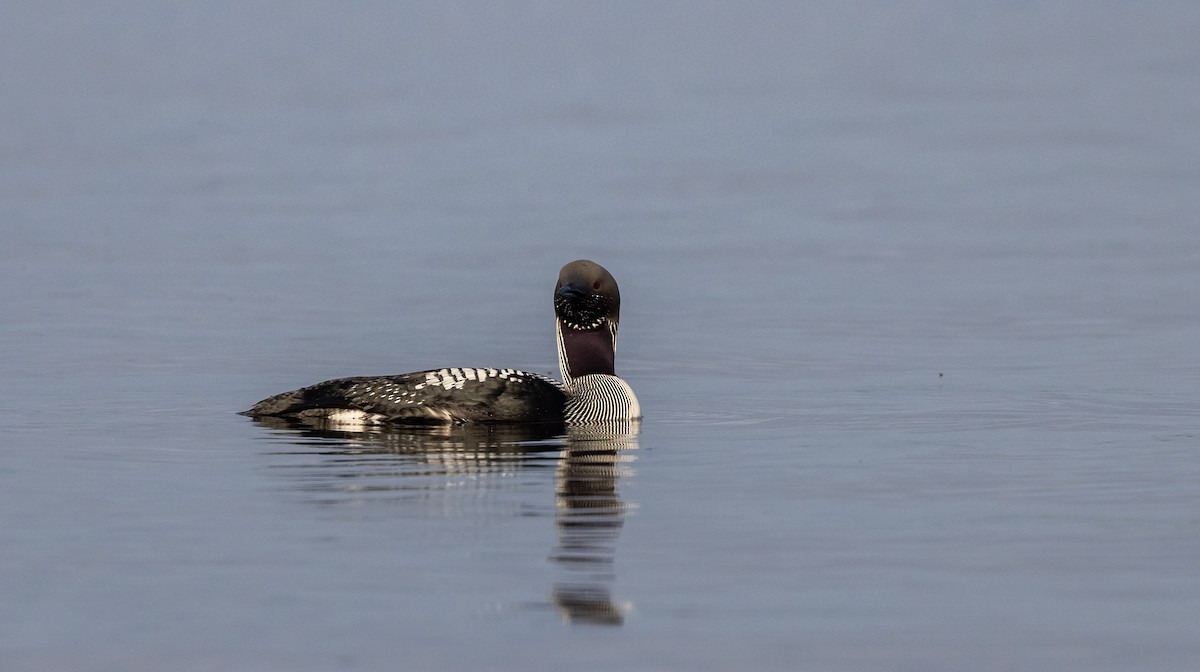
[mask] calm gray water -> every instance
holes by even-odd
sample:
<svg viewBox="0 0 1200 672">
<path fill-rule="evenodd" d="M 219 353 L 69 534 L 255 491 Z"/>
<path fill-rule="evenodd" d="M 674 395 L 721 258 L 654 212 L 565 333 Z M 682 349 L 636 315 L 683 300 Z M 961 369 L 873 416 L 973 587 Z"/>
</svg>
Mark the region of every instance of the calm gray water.
<svg viewBox="0 0 1200 672">
<path fill-rule="evenodd" d="M 1200 4 L 1092 2 L 758 3 L 45 3 L 11 0 L 0 7 L 0 666 L 3 670 L 1194 670 L 1200 655 L 1200 41 Z M 457 365 L 554 370 L 550 293 L 559 265 L 584 256 L 608 266 L 625 294 L 618 369 L 640 395 L 646 417 L 636 437 L 542 436 L 512 429 L 321 434 L 260 425 L 234 413 L 266 395 L 329 378 Z"/>
</svg>

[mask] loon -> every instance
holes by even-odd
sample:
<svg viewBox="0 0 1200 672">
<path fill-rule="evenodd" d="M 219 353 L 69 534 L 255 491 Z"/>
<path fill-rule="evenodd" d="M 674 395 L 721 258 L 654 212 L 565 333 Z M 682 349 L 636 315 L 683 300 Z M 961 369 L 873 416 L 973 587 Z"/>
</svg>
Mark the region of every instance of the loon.
<svg viewBox="0 0 1200 672">
<path fill-rule="evenodd" d="M 561 383 L 549 377 L 508 368 L 447 368 L 390 376 L 365 376 L 334 379 L 266 398 L 241 414 L 256 418 L 281 418 L 332 423 L 397 424 L 505 423 L 531 422 L 581 424 L 636 420 L 641 417 L 640 403 L 627 383 L 615 375 L 614 364 L 621 298 L 616 281 L 607 270 L 590 260 L 576 260 L 562 267 L 554 292 L 555 327 Z"/>
</svg>

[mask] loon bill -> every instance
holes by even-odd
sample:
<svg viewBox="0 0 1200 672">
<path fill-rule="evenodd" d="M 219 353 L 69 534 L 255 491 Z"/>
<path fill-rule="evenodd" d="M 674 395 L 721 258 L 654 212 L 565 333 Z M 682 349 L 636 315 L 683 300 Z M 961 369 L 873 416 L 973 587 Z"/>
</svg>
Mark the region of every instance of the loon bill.
<svg viewBox="0 0 1200 672">
<path fill-rule="evenodd" d="M 608 270 L 589 260 L 576 260 L 561 268 L 554 295 L 556 341 L 562 382 L 537 374 L 505 368 L 446 368 L 399 375 L 354 377 L 331 380 L 266 398 L 241 414 L 253 417 L 277 417 L 336 423 L 378 423 L 441 424 L 468 422 L 497 423 L 534 422 L 597 423 L 633 420 L 642 417 L 638 400 L 627 383 L 615 375 L 614 364 L 620 304 L 618 285 Z"/>
</svg>

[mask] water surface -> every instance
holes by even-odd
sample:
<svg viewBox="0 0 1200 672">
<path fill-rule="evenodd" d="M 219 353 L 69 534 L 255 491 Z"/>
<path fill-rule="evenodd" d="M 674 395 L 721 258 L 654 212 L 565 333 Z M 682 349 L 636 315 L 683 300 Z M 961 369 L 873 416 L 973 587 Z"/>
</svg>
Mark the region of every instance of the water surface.
<svg viewBox="0 0 1200 672">
<path fill-rule="evenodd" d="M 5 670 L 657 669 L 1190 670 L 1200 656 L 1200 441 L 1197 437 L 1200 324 L 1200 50 L 1200 10 L 1183 3 L 698 4 L 661 3 L 437 5 L 282 3 L 178 5 L 8 2 L 0 11 L 0 326 L 0 493 L 0 655 Z M 637 431 L 587 437 L 509 428 L 353 433 L 267 425 L 234 414 L 266 395 L 339 376 L 469 365 L 554 372 L 551 287 L 561 264 L 583 256 L 606 265 L 624 292 L 618 370 L 639 394 L 646 416 Z"/>
</svg>

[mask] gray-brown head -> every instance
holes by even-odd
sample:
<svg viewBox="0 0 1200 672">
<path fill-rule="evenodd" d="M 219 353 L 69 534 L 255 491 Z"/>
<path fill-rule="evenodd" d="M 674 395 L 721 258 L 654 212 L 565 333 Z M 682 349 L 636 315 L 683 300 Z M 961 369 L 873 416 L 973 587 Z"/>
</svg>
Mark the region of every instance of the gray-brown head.
<svg viewBox="0 0 1200 672">
<path fill-rule="evenodd" d="M 578 260 L 567 264 L 561 269 L 555 291 L 554 299 L 559 345 L 560 368 L 565 382 L 569 385 L 572 379 L 581 375 L 599 373 L 614 375 L 615 344 L 620 312 L 620 295 L 616 281 L 606 269 L 589 260 Z"/>
<path fill-rule="evenodd" d="M 594 262 L 587 260 L 576 260 L 561 268 L 555 291 L 554 304 L 556 315 L 563 325 L 579 331 L 586 331 L 599 328 L 610 322 L 614 325 L 619 321 L 620 295 L 616 281 L 608 271 Z"/>
</svg>

